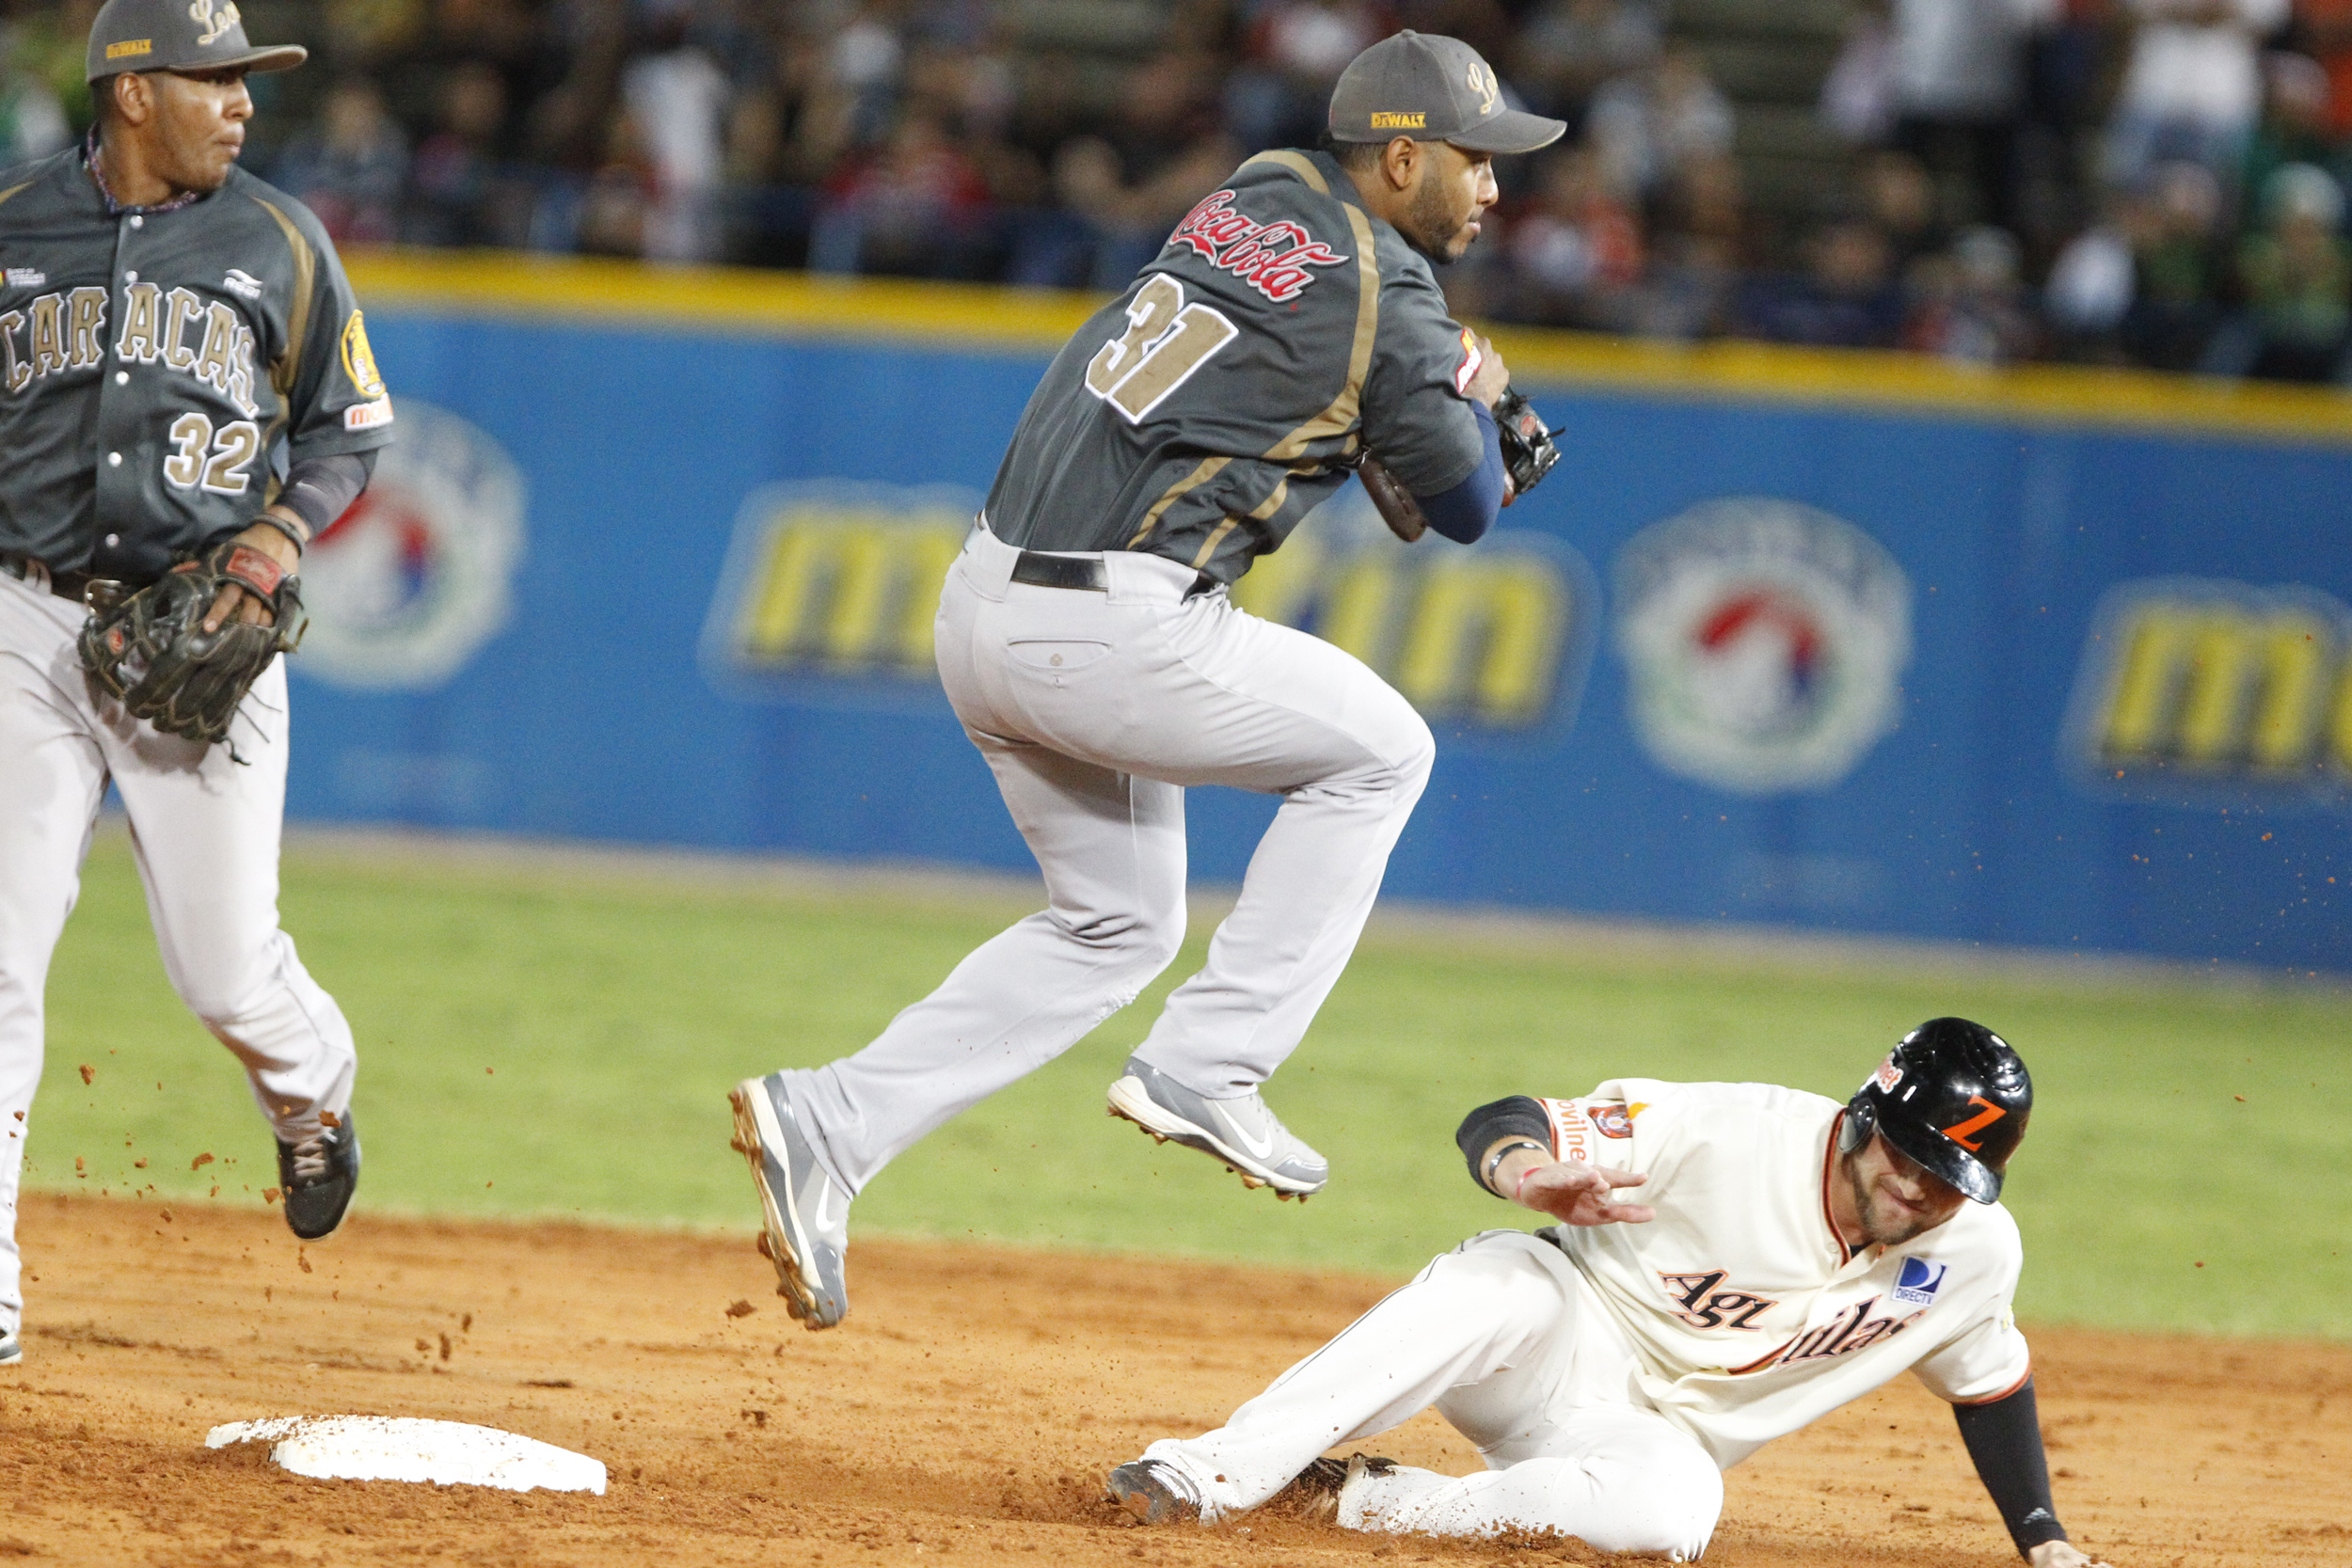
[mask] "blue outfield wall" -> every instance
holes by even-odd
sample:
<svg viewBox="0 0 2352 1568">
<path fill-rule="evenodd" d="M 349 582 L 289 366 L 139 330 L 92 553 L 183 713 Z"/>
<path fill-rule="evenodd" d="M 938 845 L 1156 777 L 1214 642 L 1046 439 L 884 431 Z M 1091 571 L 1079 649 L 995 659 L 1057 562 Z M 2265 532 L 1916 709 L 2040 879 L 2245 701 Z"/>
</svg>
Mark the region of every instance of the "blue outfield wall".
<svg viewBox="0 0 2352 1568">
<path fill-rule="evenodd" d="M 1387 889 L 1404 897 L 1691 921 L 1753 922 L 2329 970 L 2351 969 L 2344 844 L 2352 786 L 2352 442 L 1735 400 L 1676 390 L 1538 384 L 1538 406 L 1564 433 L 1562 466 L 1478 547 L 1388 541 L 1353 486 L 1246 582 L 1245 603 L 1350 646 L 1415 697 L 1441 739 L 1436 777 L 1391 863 Z M 972 503 L 985 489 L 1047 351 L 744 334 L 721 325 L 649 327 L 397 308 L 370 314 L 403 436 L 368 500 L 313 552 L 313 640 L 296 658 L 295 817 L 1020 868 L 1032 863 L 926 667 L 929 603 Z M 1196 878 L 1236 880 L 1275 801 L 1205 789 L 1189 800 Z"/>
</svg>

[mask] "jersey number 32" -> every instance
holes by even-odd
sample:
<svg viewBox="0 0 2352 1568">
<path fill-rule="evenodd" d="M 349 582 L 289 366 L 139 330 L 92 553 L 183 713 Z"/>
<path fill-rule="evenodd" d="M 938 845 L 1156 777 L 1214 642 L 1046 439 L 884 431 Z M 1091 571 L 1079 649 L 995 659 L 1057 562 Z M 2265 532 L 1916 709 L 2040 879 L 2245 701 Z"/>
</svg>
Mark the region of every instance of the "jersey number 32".
<svg viewBox="0 0 2352 1568">
<path fill-rule="evenodd" d="M 245 495 L 248 484 L 247 467 L 261 451 L 261 434 L 252 420 L 238 420 L 215 430 L 205 415 L 191 412 L 183 414 L 169 429 L 175 451 L 164 463 L 164 475 L 173 486 L 187 490 L 200 485 L 206 491 L 226 495 Z"/>
<path fill-rule="evenodd" d="M 1139 422 L 1215 354 L 1240 334 L 1229 318 L 1204 303 L 1186 304 L 1182 283 L 1167 274 L 1150 276 L 1126 309 L 1129 325 L 1124 334 L 1104 343 L 1087 367 L 1088 389 L 1118 409 L 1130 422 Z"/>
</svg>

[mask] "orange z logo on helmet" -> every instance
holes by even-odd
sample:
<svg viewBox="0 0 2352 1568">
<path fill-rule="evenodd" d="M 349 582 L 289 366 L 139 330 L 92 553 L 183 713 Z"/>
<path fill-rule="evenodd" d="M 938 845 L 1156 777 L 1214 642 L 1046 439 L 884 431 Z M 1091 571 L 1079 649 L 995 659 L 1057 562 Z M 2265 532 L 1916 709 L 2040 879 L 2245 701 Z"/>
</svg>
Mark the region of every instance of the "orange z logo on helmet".
<svg viewBox="0 0 2352 1568">
<path fill-rule="evenodd" d="M 1970 1096 L 1970 1104 L 1985 1107 L 1980 1114 L 1964 1121 L 1942 1130 L 1945 1136 L 1973 1153 L 1980 1151 L 1981 1138 L 1972 1141 L 1969 1134 L 1978 1133 L 2007 1114 L 2005 1110 L 1979 1096 Z"/>
</svg>

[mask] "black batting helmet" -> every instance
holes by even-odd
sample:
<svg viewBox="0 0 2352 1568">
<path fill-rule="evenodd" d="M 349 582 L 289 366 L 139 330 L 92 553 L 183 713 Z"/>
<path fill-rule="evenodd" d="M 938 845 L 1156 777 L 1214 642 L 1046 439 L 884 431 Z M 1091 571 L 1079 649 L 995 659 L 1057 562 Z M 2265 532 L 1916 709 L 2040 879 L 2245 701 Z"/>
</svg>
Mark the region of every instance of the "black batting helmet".
<svg viewBox="0 0 2352 1568">
<path fill-rule="evenodd" d="M 1929 1021 L 1903 1037 L 1850 1101 L 1839 1143 L 1847 1152 L 1862 1146 L 1875 1130 L 1898 1149 L 1976 1202 L 1990 1204 L 1999 1197 L 2006 1165 L 2021 1141 L 2031 1111 L 2032 1085 L 2024 1062 L 2008 1043 L 1982 1024 L 1948 1016 Z"/>
</svg>

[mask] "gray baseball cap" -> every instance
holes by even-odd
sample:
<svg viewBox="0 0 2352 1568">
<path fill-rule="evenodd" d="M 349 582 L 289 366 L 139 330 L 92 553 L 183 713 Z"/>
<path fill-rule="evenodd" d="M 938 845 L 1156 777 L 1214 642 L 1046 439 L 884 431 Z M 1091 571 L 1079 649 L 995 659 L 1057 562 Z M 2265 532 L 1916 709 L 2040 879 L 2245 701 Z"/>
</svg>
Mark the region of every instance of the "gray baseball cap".
<svg viewBox="0 0 2352 1568">
<path fill-rule="evenodd" d="M 307 60 L 308 49 L 295 45 L 257 49 L 249 44 L 234 0 L 107 0 L 92 24 L 87 58 L 87 80 L 92 82 L 126 71 L 197 71 L 238 68 L 262 72 L 291 70 Z"/>
<path fill-rule="evenodd" d="M 1339 142 L 1387 142 L 1399 135 L 1493 153 L 1526 153 L 1547 146 L 1565 134 L 1565 122 L 1505 107 L 1497 73 L 1471 46 L 1453 38 L 1403 30 L 1363 51 L 1348 65 L 1335 87 L 1328 109 L 1328 134 Z"/>
</svg>

